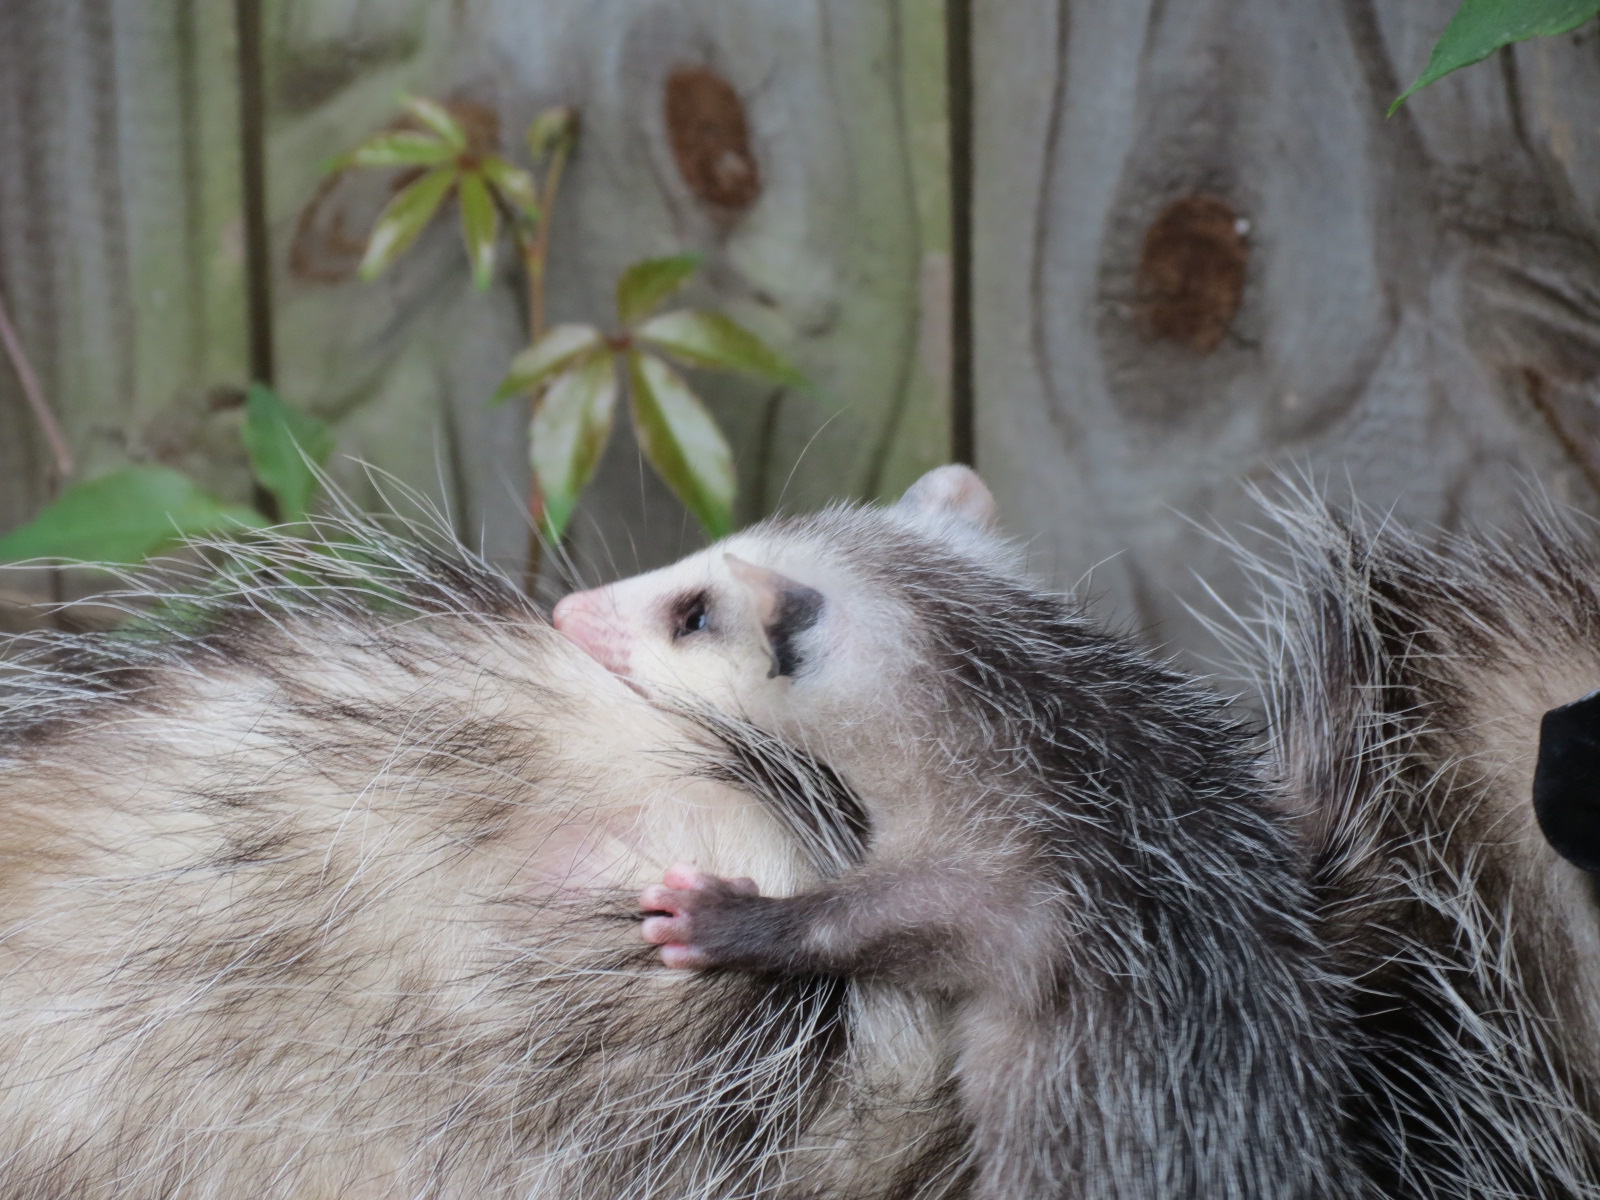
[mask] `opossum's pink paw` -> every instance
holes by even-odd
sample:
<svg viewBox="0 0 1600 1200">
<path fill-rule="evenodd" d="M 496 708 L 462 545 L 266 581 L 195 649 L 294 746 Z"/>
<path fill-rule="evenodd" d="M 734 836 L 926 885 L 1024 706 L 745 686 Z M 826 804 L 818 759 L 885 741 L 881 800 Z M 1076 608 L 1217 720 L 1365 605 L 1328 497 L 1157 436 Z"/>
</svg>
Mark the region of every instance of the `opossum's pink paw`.
<svg viewBox="0 0 1600 1200">
<path fill-rule="evenodd" d="M 676 863 L 666 871 L 663 878 L 666 888 L 698 892 L 719 891 L 733 894 L 754 896 L 760 894 L 758 885 L 751 879 L 744 877 L 726 878 L 704 874 L 689 863 Z"/>
<path fill-rule="evenodd" d="M 695 943 L 695 913 L 714 910 L 733 897 L 759 896 L 759 887 L 747 878 L 727 879 L 704 874 L 687 864 L 673 865 L 664 875 L 665 884 L 649 886 L 640 894 L 640 909 L 648 914 L 641 923 L 640 932 L 644 941 L 661 947 L 660 958 L 666 966 L 678 968 L 701 968 L 714 965 L 711 955 Z"/>
</svg>

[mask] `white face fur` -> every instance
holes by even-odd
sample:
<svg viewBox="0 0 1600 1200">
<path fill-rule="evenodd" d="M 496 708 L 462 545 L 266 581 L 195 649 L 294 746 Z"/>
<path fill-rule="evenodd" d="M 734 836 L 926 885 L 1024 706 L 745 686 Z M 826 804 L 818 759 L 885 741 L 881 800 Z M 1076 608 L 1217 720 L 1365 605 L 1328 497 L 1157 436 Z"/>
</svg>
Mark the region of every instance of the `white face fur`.
<svg viewBox="0 0 1600 1200">
<path fill-rule="evenodd" d="M 894 598 L 868 586 L 822 538 L 757 526 L 665 568 L 562 599 L 552 615 L 556 628 L 604 665 L 648 694 L 687 696 L 706 701 L 771 730 L 815 737 L 821 723 L 869 720 L 874 710 L 894 705 L 895 665 L 905 659 L 908 618 Z M 987 555 L 999 544 L 991 536 L 995 503 L 980 479 L 966 467 L 948 466 L 927 473 L 887 512 L 920 532 Z"/>
</svg>

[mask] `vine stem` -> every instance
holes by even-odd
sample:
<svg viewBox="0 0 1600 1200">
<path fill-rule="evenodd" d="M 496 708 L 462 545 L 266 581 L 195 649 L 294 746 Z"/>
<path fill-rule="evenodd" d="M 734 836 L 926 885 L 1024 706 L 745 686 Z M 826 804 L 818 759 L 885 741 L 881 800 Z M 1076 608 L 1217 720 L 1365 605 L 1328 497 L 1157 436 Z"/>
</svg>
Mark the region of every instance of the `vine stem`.
<svg viewBox="0 0 1600 1200">
<path fill-rule="evenodd" d="M 28 404 L 35 416 L 52 453 L 58 484 L 73 474 L 74 463 L 67 441 L 46 401 L 38 377 L 25 352 L 11 319 L 4 298 L 0 295 L 0 337 Z"/>
</svg>

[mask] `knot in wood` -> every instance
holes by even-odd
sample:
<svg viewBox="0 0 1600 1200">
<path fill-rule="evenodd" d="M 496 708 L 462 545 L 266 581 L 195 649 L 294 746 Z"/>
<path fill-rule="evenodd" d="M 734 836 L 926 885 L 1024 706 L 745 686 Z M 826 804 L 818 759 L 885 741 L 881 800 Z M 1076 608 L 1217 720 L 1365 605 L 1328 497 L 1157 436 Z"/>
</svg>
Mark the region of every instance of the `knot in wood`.
<svg viewBox="0 0 1600 1200">
<path fill-rule="evenodd" d="M 1158 337 L 1176 341 L 1200 353 L 1209 353 L 1220 343 L 1241 305 L 1249 250 L 1243 235 L 1243 223 L 1231 206 L 1217 196 L 1198 194 L 1175 199 L 1160 214 L 1145 233 L 1136 280 L 1141 313 L 1151 332 Z"/>
<path fill-rule="evenodd" d="M 726 79 L 703 65 L 677 68 L 667 78 L 664 91 L 665 125 L 675 163 L 690 192 L 703 204 L 736 214 L 752 205 L 763 190 L 760 170 L 749 143 L 748 123 L 742 99 Z"/>
</svg>

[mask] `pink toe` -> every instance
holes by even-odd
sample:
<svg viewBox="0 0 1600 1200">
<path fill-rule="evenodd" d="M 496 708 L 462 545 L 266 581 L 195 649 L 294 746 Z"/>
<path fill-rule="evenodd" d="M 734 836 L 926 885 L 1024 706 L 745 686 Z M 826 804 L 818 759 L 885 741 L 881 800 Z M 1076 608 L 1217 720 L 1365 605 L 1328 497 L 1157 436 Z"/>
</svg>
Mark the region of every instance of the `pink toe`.
<svg viewBox="0 0 1600 1200">
<path fill-rule="evenodd" d="M 678 909 L 673 900 L 673 890 L 658 884 L 647 887 L 640 895 L 639 906 L 643 911 L 675 913 Z"/>
<path fill-rule="evenodd" d="M 656 945 L 664 945 L 683 942 L 688 933 L 687 924 L 678 918 L 663 916 L 648 917 L 641 923 L 640 933 L 643 940 Z"/>
<path fill-rule="evenodd" d="M 693 969 L 704 965 L 705 959 L 704 953 L 695 947 L 678 944 L 670 944 L 661 946 L 660 955 L 662 963 L 668 967 L 680 969 Z"/>
<path fill-rule="evenodd" d="M 709 877 L 705 876 L 692 865 L 680 862 L 672 865 L 664 874 L 664 882 L 670 888 L 698 891 L 705 890 L 709 883 Z"/>
</svg>

